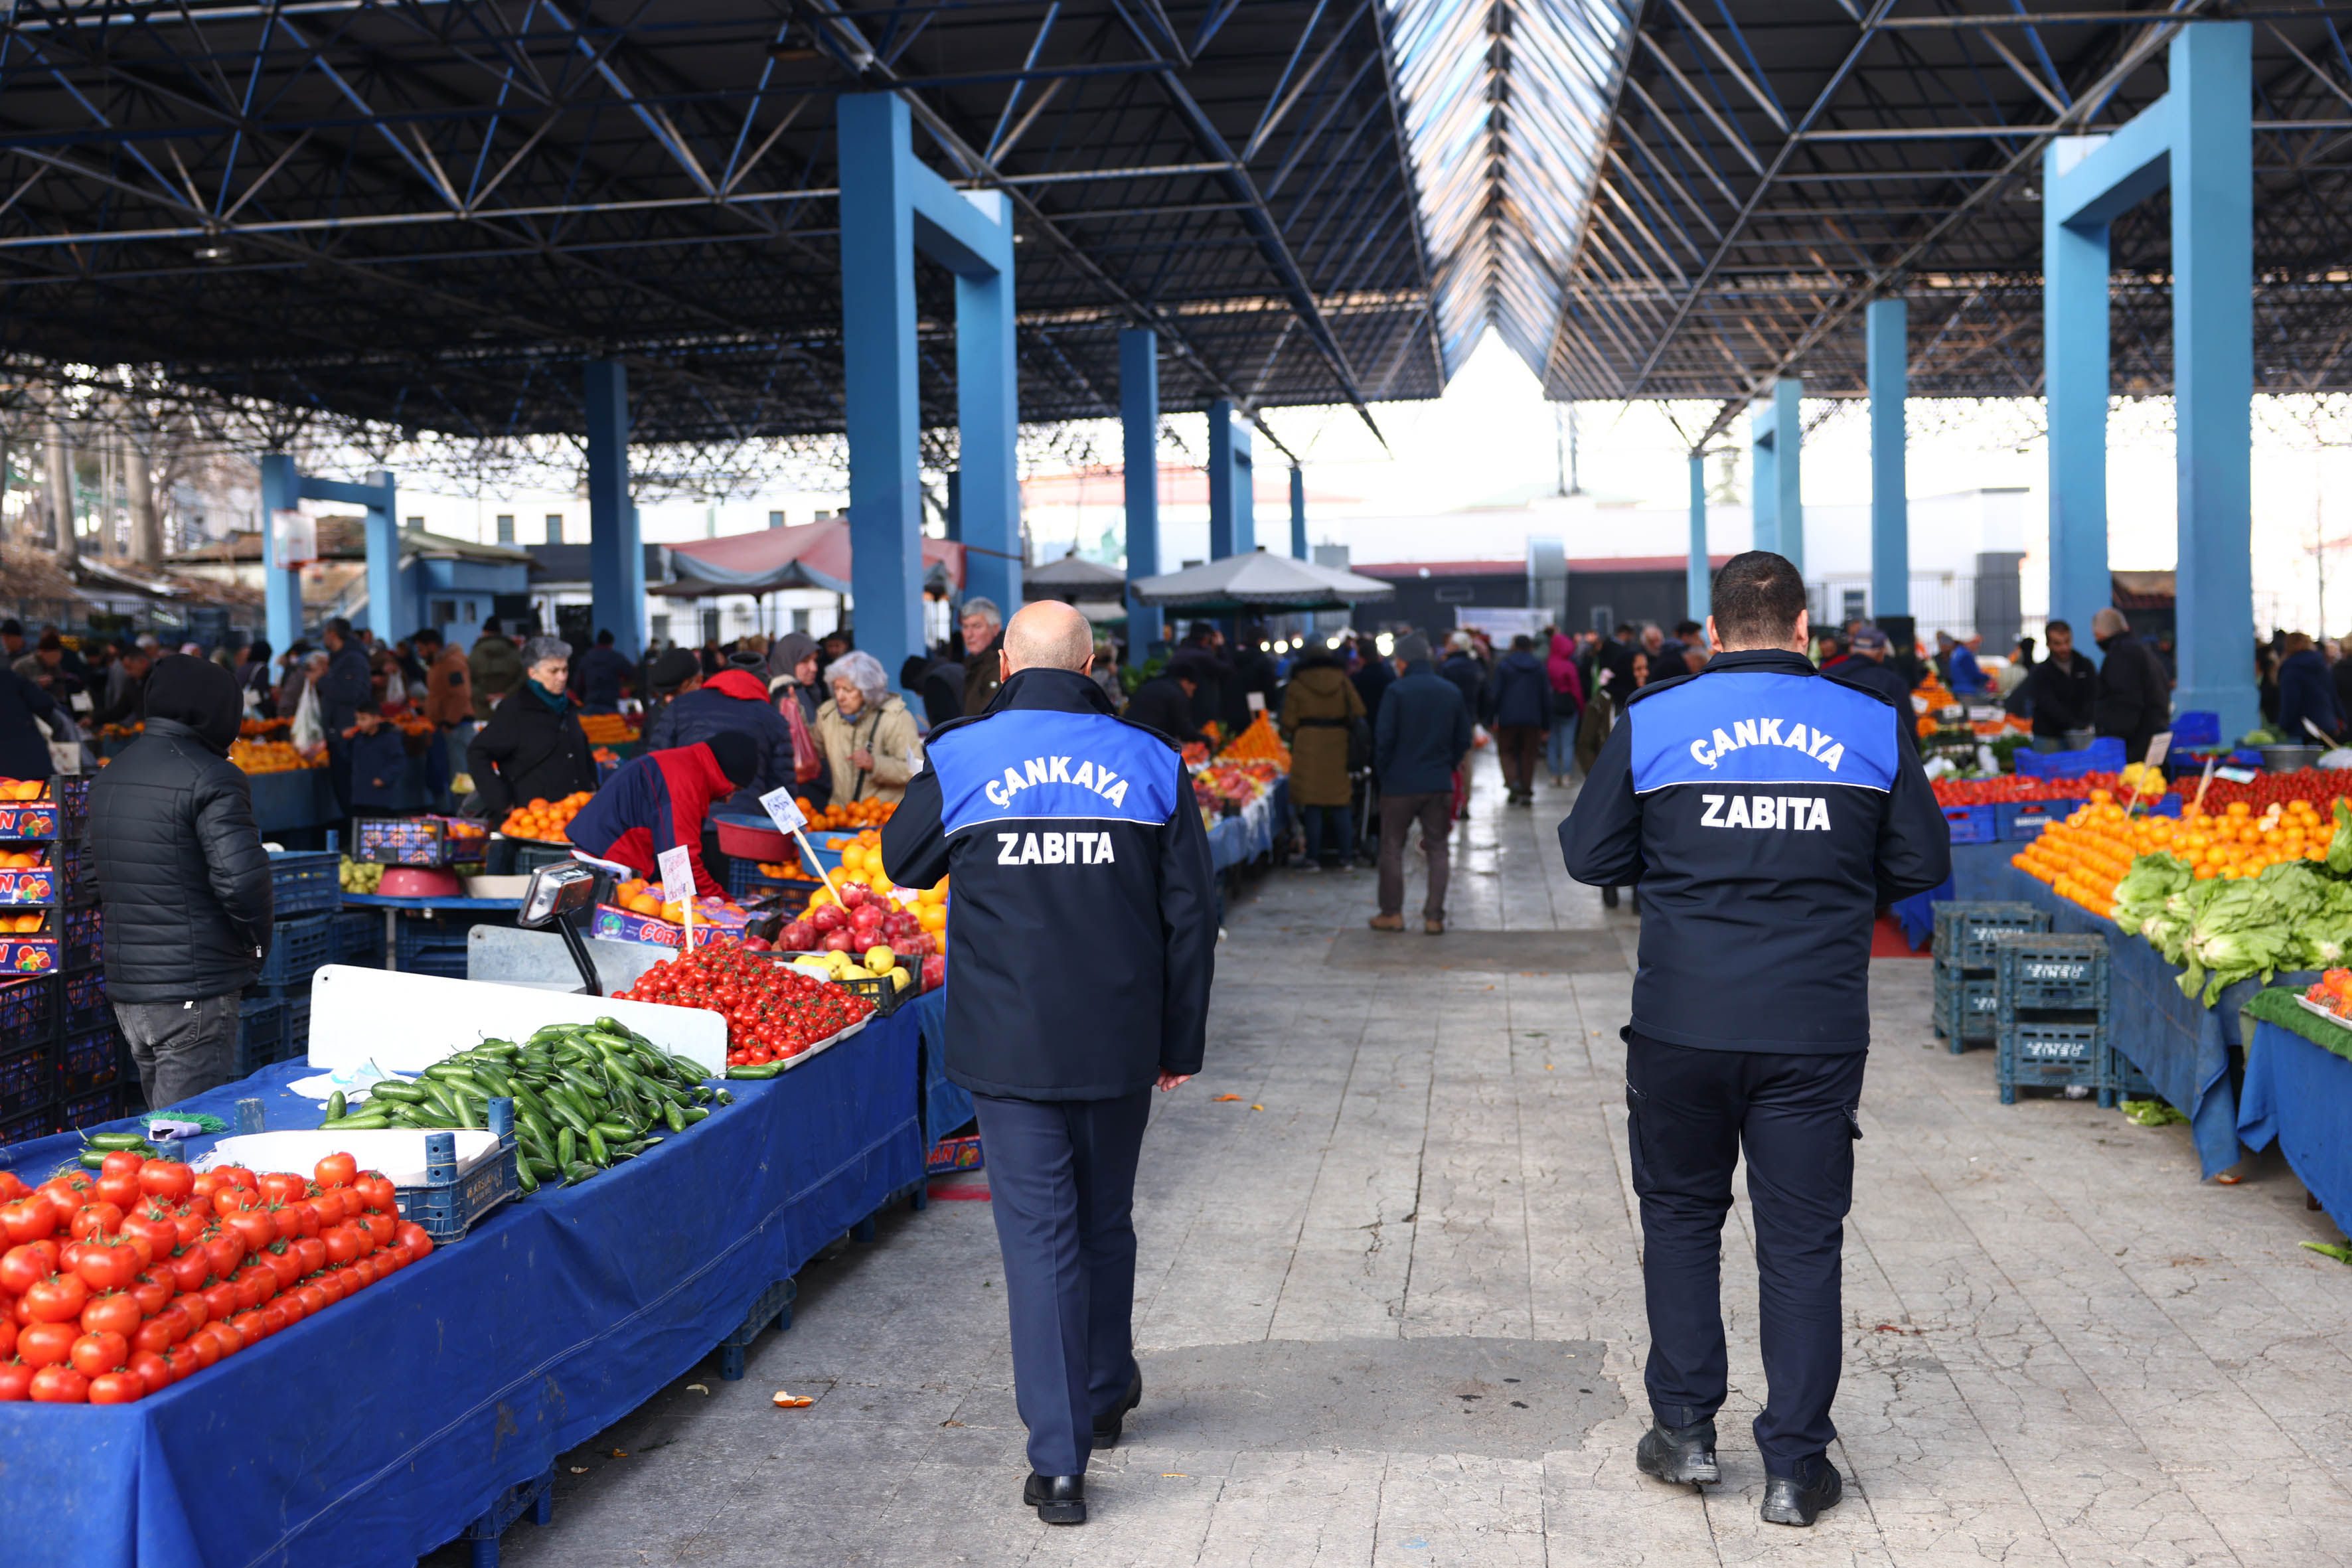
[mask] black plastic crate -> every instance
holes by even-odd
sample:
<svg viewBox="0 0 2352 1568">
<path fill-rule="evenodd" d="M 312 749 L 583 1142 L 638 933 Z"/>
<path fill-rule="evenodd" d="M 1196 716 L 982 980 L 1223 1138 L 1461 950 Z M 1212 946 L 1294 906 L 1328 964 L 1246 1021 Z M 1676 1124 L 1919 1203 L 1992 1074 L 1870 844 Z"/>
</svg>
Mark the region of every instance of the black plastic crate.
<svg viewBox="0 0 2352 1568">
<path fill-rule="evenodd" d="M 1996 937 L 1993 944 L 2002 1006 L 2005 1010 L 2056 1009 L 2093 1011 L 2104 1016 L 2109 1004 L 2110 972 L 2108 945 L 2104 936 L 2055 934 L 2048 932 L 2008 932 Z"/>
<path fill-rule="evenodd" d="M 95 906 L 100 897 L 95 858 L 86 854 L 84 842 L 79 833 L 59 838 L 52 853 L 52 864 L 57 872 L 59 902 L 70 907 L 88 908 Z"/>
<path fill-rule="evenodd" d="M 310 1029 L 312 1003 L 309 994 L 305 992 L 285 999 L 286 1016 L 284 1054 L 280 1060 L 289 1060 L 307 1055 L 310 1038 Z"/>
<path fill-rule="evenodd" d="M 305 984 L 320 966 L 331 961 L 334 936 L 332 921 L 341 916 L 310 916 L 279 920 L 275 922 L 269 954 L 253 984 L 268 986 L 283 986 Z"/>
<path fill-rule="evenodd" d="M 330 918 L 332 935 L 331 962 L 341 964 L 383 968 L 384 960 L 384 934 L 382 915 L 373 910 L 342 912 Z"/>
<path fill-rule="evenodd" d="M 95 778 L 92 774 L 56 775 L 51 780 L 51 794 L 58 801 L 62 813 L 61 825 L 63 832 L 78 835 L 86 822 L 89 793 Z"/>
<path fill-rule="evenodd" d="M 397 972 L 465 978 L 468 937 L 473 925 L 485 922 L 472 919 L 402 915 L 396 922 L 394 967 Z"/>
<path fill-rule="evenodd" d="M 58 1093 L 57 1047 L 47 1043 L 0 1050 L 0 1118 L 13 1117 L 51 1103 Z"/>
<path fill-rule="evenodd" d="M 85 1128 L 117 1120 L 126 1113 L 123 1108 L 123 1096 L 114 1085 L 64 1099 L 58 1106 L 58 1120 L 62 1130 Z"/>
<path fill-rule="evenodd" d="M 2012 931 L 2048 931 L 2050 916 L 2028 902 L 2018 901 L 1969 901 L 1948 900 L 1934 904 L 1933 956 L 1938 964 L 1962 971 L 1991 971 L 1995 966 L 1994 940 L 2002 933 Z"/>
<path fill-rule="evenodd" d="M 284 1058 L 286 1044 L 286 1009 L 282 1002 L 273 997 L 247 997 L 241 1003 L 239 1027 L 234 1068 L 236 1077 L 241 1079 Z"/>
<path fill-rule="evenodd" d="M 2105 1026 L 2095 1023 L 2034 1022 L 2021 1022 L 1999 1034 L 1995 1077 L 2001 1104 L 2012 1104 L 2019 1088 L 2084 1088 L 2097 1091 L 2102 1105 L 2113 1105 L 2115 1093 L 2108 1063 L 2111 1049 Z"/>
<path fill-rule="evenodd" d="M 61 979 L 61 1032 L 68 1035 L 113 1025 L 114 1019 L 108 999 L 103 969 L 91 969 L 66 974 Z"/>
<path fill-rule="evenodd" d="M 102 909 L 92 907 L 69 908 L 61 918 L 60 967 L 68 971 L 97 966 L 103 962 L 103 932 L 104 914 Z"/>
<path fill-rule="evenodd" d="M 772 1321 L 783 1331 L 792 1327 L 792 1306 L 797 1295 L 796 1280 L 786 1279 L 765 1289 L 752 1301 L 742 1322 L 719 1342 L 722 1380 L 740 1380 L 744 1374 L 745 1351 Z"/>
<path fill-rule="evenodd" d="M 341 909 L 340 855 L 331 850 L 320 852 L 302 851 L 274 851 L 270 853 L 275 912 L 278 916 L 335 911 Z"/>
<path fill-rule="evenodd" d="M 127 1076 L 127 1051 L 120 1034 L 112 1027 L 68 1037 L 57 1050 L 58 1092 L 70 1098 L 118 1084 Z"/>
<path fill-rule="evenodd" d="M 730 897 L 744 903 L 753 900 L 773 900 L 767 907 L 796 914 L 805 910 L 814 892 L 824 885 L 821 881 L 808 878 L 777 878 L 761 871 L 758 861 L 745 858 L 730 858 L 726 889 Z"/>
<path fill-rule="evenodd" d="M 2107 1050 L 2109 1078 L 2117 1100 L 2159 1100 L 2164 1098 L 2137 1065 L 2110 1041 Z"/>
<path fill-rule="evenodd" d="M 52 1044 L 59 1033 L 59 1000 L 61 983 L 58 976 L 44 975 L 0 984 L 0 1052 L 21 1046 Z"/>
<path fill-rule="evenodd" d="M 544 1526 L 551 1522 L 554 1471 L 551 1468 L 545 1474 L 507 1489 L 493 1503 L 490 1510 L 467 1525 L 461 1538 L 472 1544 L 472 1561 L 478 1564 L 497 1562 L 497 1542 L 503 1531 L 528 1513 L 536 1525 Z"/>
<path fill-rule="evenodd" d="M 0 1147 L 25 1142 L 51 1134 L 59 1129 L 55 1105 L 44 1105 L 38 1108 L 0 1118 Z"/>
</svg>

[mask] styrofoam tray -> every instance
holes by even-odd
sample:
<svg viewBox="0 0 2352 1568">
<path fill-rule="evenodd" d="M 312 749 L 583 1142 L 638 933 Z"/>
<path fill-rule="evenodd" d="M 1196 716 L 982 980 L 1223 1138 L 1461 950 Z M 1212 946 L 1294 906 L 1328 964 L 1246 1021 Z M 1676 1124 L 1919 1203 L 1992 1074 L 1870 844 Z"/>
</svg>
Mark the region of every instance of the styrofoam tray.
<svg viewBox="0 0 2352 1568">
<path fill-rule="evenodd" d="M 400 1187 L 425 1185 L 425 1130 L 278 1130 L 223 1138 L 194 1163 L 200 1171 L 237 1164 L 258 1173 L 283 1172 L 308 1174 L 328 1153 L 349 1152 L 357 1159 L 361 1169 L 380 1171 Z M 460 1180 L 497 1155 L 501 1140 L 488 1131 L 453 1130 Z"/>
<path fill-rule="evenodd" d="M 2352 1022 L 2321 1005 L 2311 1001 L 2307 996 L 2297 994 L 2295 998 L 2297 1004 L 2306 1011 L 2331 1023 L 2341 1028 L 2352 1030 Z"/>
<path fill-rule="evenodd" d="M 788 1071 L 804 1063 L 835 1045 L 861 1031 L 873 1018 L 869 1016 L 811 1046 L 805 1050 L 783 1062 L 783 1069 Z"/>
</svg>

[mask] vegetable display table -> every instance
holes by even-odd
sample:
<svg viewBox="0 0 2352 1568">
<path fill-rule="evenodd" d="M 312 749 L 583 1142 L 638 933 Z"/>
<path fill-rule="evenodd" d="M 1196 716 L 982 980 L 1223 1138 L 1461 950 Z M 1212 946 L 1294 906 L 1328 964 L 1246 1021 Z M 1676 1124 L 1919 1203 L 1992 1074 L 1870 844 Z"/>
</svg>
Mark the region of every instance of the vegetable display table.
<svg viewBox="0 0 2352 1568">
<path fill-rule="evenodd" d="M 2246 1050 L 2246 1073 L 2238 1112 L 2237 1133 L 2249 1147 L 2261 1149 L 2276 1140 L 2294 1172 L 2341 1230 L 2352 1235 L 2352 1062 L 2316 1043 L 2299 1030 L 2266 1021 L 2258 1023 Z"/>
<path fill-rule="evenodd" d="M 1277 834 L 1287 823 L 1287 777 L 1275 779 L 1266 791 L 1245 805 L 1237 816 L 1220 820 L 1208 828 L 1213 869 L 1221 872 L 1271 852 Z"/>
<path fill-rule="evenodd" d="M 7 1531 L 7 1568 L 248 1568 L 248 1564 L 411 1564 L 492 1509 L 508 1489 L 547 1474 L 557 1457 L 633 1409 L 736 1331 L 760 1296 L 922 1175 L 926 1145 L 917 1121 L 918 1026 L 905 1009 L 772 1080 L 730 1083 L 737 1103 L 580 1187 L 551 1188 L 492 1212 L 463 1240 L 235 1356 L 136 1405 L 105 1407 L 0 1405 L 0 1519 L 42 1523 Z M 236 1099 L 260 1097 L 272 1127 L 314 1127 L 320 1110 L 283 1088 L 312 1069 L 297 1061 L 188 1101 L 233 1123 Z M 72 1133 L 0 1151 L 0 1164 L 37 1182 L 79 1147 Z"/>
</svg>

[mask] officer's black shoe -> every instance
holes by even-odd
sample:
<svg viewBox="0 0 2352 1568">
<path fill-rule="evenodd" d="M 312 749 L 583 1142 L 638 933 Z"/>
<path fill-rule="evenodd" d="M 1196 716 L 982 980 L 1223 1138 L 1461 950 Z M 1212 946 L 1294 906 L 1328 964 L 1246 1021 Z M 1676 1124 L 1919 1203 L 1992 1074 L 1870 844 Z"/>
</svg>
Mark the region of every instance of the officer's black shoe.
<svg viewBox="0 0 2352 1568">
<path fill-rule="evenodd" d="M 1604 908 L 1612 909 L 1619 907 L 1620 900 L 1617 889 L 1613 886 L 1604 886 L 1601 890 L 1602 900 Z"/>
<path fill-rule="evenodd" d="M 1822 1511 L 1836 1505 L 1842 1496 L 1842 1478 L 1834 1467 L 1825 1457 L 1818 1461 L 1818 1473 L 1809 1486 L 1791 1477 L 1769 1476 L 1760 1512 L 1765 1522 L 1810 1528 Z"/>
<path fill-rule="evenodd" d="M 1124 1415 L 1139 1405 L 1142 1389 L 1139 1369 L 1133 1376 L 1129 1389 L 1123 1401 L 1109 1415 L 1097 1417 L 1092 1429 L 1092 1447 L 1097 1450 L 1114 1448 L 1121 1438 Z"/>
<path fill-rule="evenodd" d="M 1032 1473 L 1024 1483 L 1024 1504 L 1034 1507 L 1041 1522 L 1057 1525 L 1083 1524 L 1087 1520 L 1083 1476 L 1065 1476 L 1046 1477 Z"/>
<path fill-rule="evenodd" d="M 1712 1419 L 1678 1428 L 1654 1423 L 1637 1445 L 1636 1462 L 1640 1471 L 1673 1484 L 1709 1484 L 1720 1482 L 1721 1473 L 1716 1452 L 1716 1431 Z"/>
</svg>

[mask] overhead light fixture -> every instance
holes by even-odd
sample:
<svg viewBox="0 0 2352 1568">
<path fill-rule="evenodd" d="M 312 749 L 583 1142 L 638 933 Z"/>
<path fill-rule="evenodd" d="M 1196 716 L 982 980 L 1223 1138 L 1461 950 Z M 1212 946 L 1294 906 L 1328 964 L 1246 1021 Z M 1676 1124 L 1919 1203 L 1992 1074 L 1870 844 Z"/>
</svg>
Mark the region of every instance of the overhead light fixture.
<svg viewBox="0 0 2352 1568">
<path fill-rule="evenodd" d="M 202 245 L 195 247 L 193 253 L 194 259 L 212 264 L 224 264 L 233 259 L 233 249 L 225 242 Z"/>
</svg>

